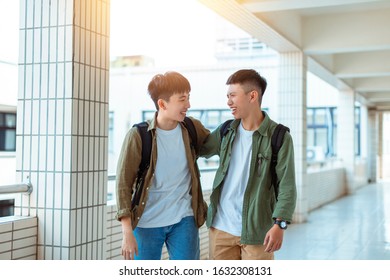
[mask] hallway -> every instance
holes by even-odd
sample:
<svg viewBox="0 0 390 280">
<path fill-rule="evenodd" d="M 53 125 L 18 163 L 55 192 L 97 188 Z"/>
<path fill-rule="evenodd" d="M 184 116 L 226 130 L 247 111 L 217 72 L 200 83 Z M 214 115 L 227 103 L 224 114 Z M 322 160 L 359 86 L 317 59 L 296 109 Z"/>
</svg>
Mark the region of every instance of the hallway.
<svg viewBox="0 0 390 280">
<path fill-rule="evenodd" d="M 282 260 L 390 260 L 390 182 L 380 182 L 382 183 L 371 184 L 359 189 L 352 195 L 346 196 L 311 212 L 306 223 L 300 224 L 293 224 L 287 229 L 282 249 L 275 255 L 275 259 Z"/>
</svg>

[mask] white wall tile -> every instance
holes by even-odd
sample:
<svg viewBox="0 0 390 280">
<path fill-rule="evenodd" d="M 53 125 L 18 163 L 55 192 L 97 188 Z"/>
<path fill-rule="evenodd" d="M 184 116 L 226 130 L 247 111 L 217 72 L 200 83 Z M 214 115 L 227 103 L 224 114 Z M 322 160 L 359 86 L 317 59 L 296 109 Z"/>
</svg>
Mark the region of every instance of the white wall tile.
<svg viewBox="0 0 390 280">
<path fill-rule="evenodd" d="M 65 33 L 64 52 L 65 58 L 64 56 L 65 61 L 69 61 L 68 62 L 72 61 L 73 49 L 73 39 L 72 26 L 66 26 L 65 29 Z"/>
<path fill-rule="evenodd" d="M 76 173 L 71 173 L 71 178 L 70 195 L 70 205 L 71 209 L 73 209 L 77 207 L 77 180 L 78 174 Z M 71 222 L 72 224 L 72 221 Z"/>
<path fill-rule="evenodd" d="M 54 174 L 52 173 L 47 173 L 47 175 L 45 185 L 45 203 L 46 209 L 51 209 L 54 207 Z M 52 228 L 52 225 L 50 221 L 50 224 L 46 224 L 45 228 L 46 227 L 48 227 Z M 50 212 L 50 210 L 48 210 L 46 213 Z M 47 222 L 47 219 L 44 220 Z"/>
<path fill-rule="evenodd" d="M 102 27 L 101 32 L 103 35 L 107 35 L 107 19 L 108 7 L 106 3 L 105 2 L 101 2 L 102 9 L 101 22 Z"/>
<path fill-rule="evenodd" d="M 72 247 L 76 245 L 76 234 L 77 222 L 76 224 L 77 216 L 77 210 L 74 210 L 70 211 L 70 221 L 69 225 L 70 229 L 69 234 L 69 246 Z"/>
<path fill-rule="evenodd" d="M 91 25 L 90 29 L 94 32 L 96 32 L 96 27 L 97 17 L 96 12 L 97 14 L 97 1 L 93 0 L 92 2 L 91 0 L 91 15 L 90 13 L 91 21 Z"/>
<path fill-rule="evenodd" d="M 31 151 L 30 156 L 31 166 L 31 170 L 38 170 L 38 164 L 39 160 L 38 157 L 39 153 L 39 149 L 37 148 L 39 143 L 38 138 L 38 136 L 32 136 L 31 139 Z"/>
<path fill-rule="evenodd" d="M 15 259 L 19 259 L 25 257 L 25 256 L 34 255 L 36 254 L 36 248 L 35 246 L 32 246 L 21 249 L 13 250 L 12 253 L 12 258 Z"/>
<path fill-rule="evenodd" d="M 57 61 L 63 62 L 65 59 L 65 27 L 63 26 L 59 26 L 57 30 L 58 30 L 57 37 L 58 42 L 57 43 Z"/>
<path fill-rule="evenodd" d="M 53 212 L 53 218 L 54 216 L 53 223 L 53 246 L 61 246 L 62 244 L 62 235 L 61 237 L 62 231 L 62 219 L 61 210 L 54 209 Z"/>
<path fill-rule="evenodd" d="M 85 32 L 85 64 L 89 66 L 91 65 L 91 32 L 87 29 Z"/>
<path fill-rule="evenodd" d="M 45 259 L 46 259 L 50 260 L 53 259 L 53 248 L 50 246 L 44 248 L 44 253 Z"/>
<path fill-rule="evenodd" d="M 55 114 L 56 110 L 55 105 L 55 100 L 48 100 L 47 105 L 47 112 L 46 116 L 47 120 L 46 121 L 47 125 L 46 132 L 47 134 L 52 135 L 55 133 Z"/>
<path fill-rule="evenodd" d="M 25 85 L 23 96 L 23 98 L 27 99 L 31 99 L 32 83 L 32 79 L 33 75 L 32 70 L 32 65 L 26 65 L 25 68 L 25 76 L 24 74 L 25 80 Z"/>
<path fill-rule="evenodd" d="M 26 20 L 26 28 L 31 28 L 33 27 L 33 23 L 34 17 L 33 18 L 34 10 L 34 1 L 26 1 L 25 6 L 26 7 L 24 11 L 26 12 L 26 16 L 25 14 Z M 22 2 L 24 1 L 19 1 Z M 23 18 L 23 15 L 22 16 Z"/>
<path fill-rule="evenodd" d="M 47 63 L 49 60 L 49 28 L 42 28 L 41 31 L 41 38 L 42 42 L 40 51 L 41 53 L 41 58 L 40 58 L 42 63 Z"/>
<path fill-rule="evenodd" d="M 63 197 L 62 188 L 63 190 L 63 184 L 62 180 L 63 178 L 62 173 L 55 173 L 54 176 L 53 194 L 54 198 L 54 208 L 59 209 L 63 208 L 62 207 Z M 59 229 L 55 223 L 55 229 L 56 231 L 59 230 Z M 55 215 L 59 215 L 59 214 L 55 212 Z M 58 217 L 55 217 L 55 221 L 57 218 Z"/>
<path fill-rule="evenodd" d="M 49 64 L 48 67 L 49 74 L 48 79 L 48 98 L 50 98 L 52 99 L 56 97 L 56 77 L 57 73 L 56 72 L 56 68 L 55 64 Z"/>
<path fill-rule="evenodd" d="M 73 24 L 73 10 L 74 12 L 73 6 L 74 2 L 78 2 L 77 1 L 69 0 L 65 0 L 65 6 L 66 4 L 65 10 L 66 8 L 65 15 L 65 23 L 66 25 L 70 25 Z M 76 11 L 75 12 L 76 14 Z"/>
<path fill-rule="evenodd" d="M 50 0 L 42 0 L 42 8 L 43 6 L 42 13 L 42 26 L 44 27 L 48 27 L 49 25 L 50 6 Z"/>
<path fill-rule="evenodd" d="M 30 164 L 29 157 L 27 155 L 30 155 L 31 143 L 31 137 L 29 136 L 24 136 L 23 139 L 23 153 L 26 155 L 24 159 L 22 168 L 24 169 L 22 170 L 30 170 Z"/>
<path fill-rule="evenodd" d="M 86 47 L 85 49 L 86 42 L 85 44 L 86 38 L 86 33 L 84 29 L 80 29 L 79 45 L 80 51 L 80 57 L 79 59 L 80 63 L 85 64 L 86 59 L 85 58 Z"/>
<path fill-rule="evenodd" d="M 40 57 L 41 55 L 41 30 L 39 29 L 35 29 L 31 31 L 33 36 L 33 48 L 31 51 L 33 52 L 31 56 L 34 63 L 39 63 L 41 59 Z"/>
<path fill-rule="evenodd" d="M 57 65 L 56 72 L 57 70 L 56 77 L 56 98 L 64 98 L 64 89 L 65 85 L 64 84 L 65 64 L 63 63 L 58 63 Z"/>
<path fill-rule="evenodd" d="M 57 26 L 58 24 L 58 15 L 57 17 L 58 11 L 58 0 L 54 0 L 56 1 L 50 1 L 50 26 Z"/>
<path fill-rule="evenodd" d="M 57 60 L 57 27 L 50 27 L 49 30 L 49 61 L 52 62 L 56 62 Z"/>
<path fill-rule="evenodd" d="M 20 30 L 19 31 L 19 54 L 18 58 L 19 63 L 25 63 L 25 56 L 26 48 L 25 43 L 27 31 L 28 30 L 22 29 Z M 20 74 L 19 77 L 21 77 Z M 23 65 L 22 66 L 23 68 Z"/>
<path fill-rule="evenodd" d="M 77 208 L 80 208 L 84 206 L 83 203 L 83 175 L 82 173 L 78 173 L 77 176 L 77 183 L 76 187 L 77 193 Z"/>
<path fill-rule="evenodd" d="M 46 182 L 46 174 L 44 173 L 40 173 L 39 176 L 39 184 L 35 186 L 34 187 L 34 191 L 38 193 L 38 207 L 40 208 L 44 208 L 45 206 L 45 200 L 46 192 L 45 194 Z M 39 218 L 42 218 L 44 210 L 39 209 L 38 212 Z"/>
<path fill-rule="evenodd" d="M 55 115 L 55 132 L 60 135 L 64 134 L 64 100 L 58 99 L 56 100 Z"/>
</svg>

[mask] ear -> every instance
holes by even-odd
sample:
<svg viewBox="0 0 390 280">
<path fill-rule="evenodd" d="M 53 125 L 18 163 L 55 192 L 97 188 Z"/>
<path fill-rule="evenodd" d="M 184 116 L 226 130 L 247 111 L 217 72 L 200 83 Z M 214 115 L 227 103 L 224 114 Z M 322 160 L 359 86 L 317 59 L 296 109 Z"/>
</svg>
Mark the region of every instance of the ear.
<svg viewBox="0 0 390 280">
<path fill-rule="evenodd" d="M 165 110 L 166 109 L 166 105 L 164 100 L 162 99 L 158 99 L 157 104 L 159 108 L 160 109 Z"/>
<path fill-rule="evenodd" d="M 250 98 L 251 102 L 257 102 L 259 94 L 256 90 L 252 90 L 250 93 Z"/>
</svg>

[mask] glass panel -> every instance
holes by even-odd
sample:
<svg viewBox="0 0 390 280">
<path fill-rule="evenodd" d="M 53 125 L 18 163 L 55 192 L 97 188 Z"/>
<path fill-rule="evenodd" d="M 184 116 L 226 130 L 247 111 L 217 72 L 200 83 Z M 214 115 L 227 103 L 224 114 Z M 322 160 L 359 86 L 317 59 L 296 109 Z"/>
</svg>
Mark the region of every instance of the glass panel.
<svg viewBox="0 0 390 280">
<path fill-rule="evenodd" d="M 313 120 L 313 109 L 309 108 L 307 110 L 307 124 L 308 126 L 313 124 L 314 123 Z"/>
<path fill-rule="evenodd" d="M 221 114 L 221 123 L 222 123 L 229 119 L 232 119 L 233 117 L 230 110 L 223 110 Z"/>
<path fill-rule="evenodd" d="M 327 129 L 322 128 L 318 128 L 317 130 L 316 128 L 316 146 L 321 146 L 322 148 L 324 153 L 327 153 L 328 150 L 327 145 Z"/>
<path fill-rule="evenodd" d="M 360 124 L 360 108 L 355 108 L 355 124 L 358 125 Z"/>
<path fill-rule="evenodd" d="M 315 121 L 314 119 L 316 125 L 321 124 L 326 124 L 327 119 L 326 116 L 326 110 L 324 109 L 316 109 L 315 112 Z"/>
<path fill-rule="evenodd" d="M 310 128 L 308 129 L 307 130 L 307 146 L 314 146 L 314 129 Z"/>
<path fill-rule="evenodd" d="M 355 148 L 354 146 L 355 150 L 355 155 L 359 156 L 360 154 L 360 132 L 359 134 L 360 130 L 357 128 L 355 128 Z"/>
<path fill-rule="evenodd" d="M 5 132 L 5 150 L 8 151 L 15 151 L 16 149 L 16 130 L 14 129 L 7 129 Z"/>
<path fill-rule="evenodd" d="M 209 111 L 208 114 L 207 120 L 205 126 L 210 129 L 214 129 L 215 128 L 220 124 L 220 120 L 219 115 L 220 115 L 218 111 Z"/>
<path fill-rule="evenodd" d="M 7 127 L 14 128 L 16 127 L 16 114 L 6 114 L 5 117 L 5 124 Z"/>
</svg>

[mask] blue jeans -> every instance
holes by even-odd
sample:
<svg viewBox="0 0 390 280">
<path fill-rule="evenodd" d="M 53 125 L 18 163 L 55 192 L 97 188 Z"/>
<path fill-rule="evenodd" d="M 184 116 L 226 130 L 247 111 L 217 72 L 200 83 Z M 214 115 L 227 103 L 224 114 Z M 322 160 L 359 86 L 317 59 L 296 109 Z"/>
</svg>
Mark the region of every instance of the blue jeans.
<svg viewBox="0 0 390 280">
<path fill-rule="evenodd" d="M 200 256 L 199 235 L 199 231 L 193 216 L 189 216 L 182 219 L 179 223 L 164 227 L 150 228 L 135 228 L 134 233 L 138 246 L 138 255 L 134 255 L 136 260 L 160 260 L 164 243 L 165 243 L 169 256 L 169 260 L 199 260 Z"/>
</svg>

